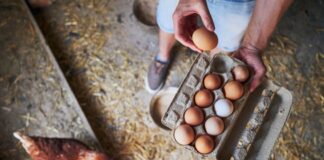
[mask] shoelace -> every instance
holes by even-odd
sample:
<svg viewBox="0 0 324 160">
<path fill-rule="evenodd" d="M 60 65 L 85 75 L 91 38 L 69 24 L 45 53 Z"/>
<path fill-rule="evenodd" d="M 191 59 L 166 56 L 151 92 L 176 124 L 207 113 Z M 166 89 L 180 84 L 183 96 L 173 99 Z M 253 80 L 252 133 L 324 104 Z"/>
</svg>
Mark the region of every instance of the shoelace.
<svg viewBox="0 0 324 160">
<path fill-rule="evenodd" d="M 165 64 L 159 62 L 155 62 L 155 68 L 156 68 L 155 72 L 156 74 L 160 74 L 165 65 Z"/>
</svg>

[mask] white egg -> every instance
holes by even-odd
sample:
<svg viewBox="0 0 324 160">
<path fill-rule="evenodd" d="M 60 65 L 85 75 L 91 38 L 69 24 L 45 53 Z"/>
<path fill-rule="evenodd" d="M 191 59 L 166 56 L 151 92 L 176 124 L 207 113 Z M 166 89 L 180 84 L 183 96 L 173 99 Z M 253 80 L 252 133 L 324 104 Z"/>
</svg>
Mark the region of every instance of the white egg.
<svg viewBox="0 0 324 160">
<path fill-rule="evenodd" d="M 232 102 L 226 99 L 220 99 L 215 102 L 214 107 L 216 114 L 220 117 L 227 117 L 232 114 L 233 110 L 234 112 L 234 107 Z"/>
</svg>

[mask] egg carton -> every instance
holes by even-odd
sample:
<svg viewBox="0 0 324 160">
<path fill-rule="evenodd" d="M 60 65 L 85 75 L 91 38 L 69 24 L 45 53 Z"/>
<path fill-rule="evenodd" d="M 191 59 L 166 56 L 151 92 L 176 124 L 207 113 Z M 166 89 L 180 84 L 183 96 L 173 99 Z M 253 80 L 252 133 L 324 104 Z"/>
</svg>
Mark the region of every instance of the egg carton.
<svg viewBox="0 0 324 160">
<path fill-rule="evenodd" d="M 200 90 L 204 88 L 203 81 L 204 77 L 210 73 L 218 74 L 222 79 L 222 85 L 219 89 L 212 91 L 214 95 L 214 102 L 209 107 L 201 108 L 203 111 L 205 116 L 205 120 L 212 116 L 216 116 L 214 109 L 214 105 L 217 100 L 225 97 L 222 89 L 225 84 L 229 81 L 235 79 L 231 71 L 235 66 L 240 65 L 245 65 L 244 63 L 236 59 L 226 55 L 222 54 L 218 54 L 210 57 L 208 53 L 204 53 L 199 55 L 193 64 L 189 72 L 182 83 L 170 106 L 167 111 L 164 115 L 162 119 L 162 124 L 166 126 L 172 130 L 172 136 L 173 140 L 177 143 L 174 138 L 173 134 L 175 129 L 180 125 L 184 123 L 184 112 L 190 107 L 195 106 L 194 97 L 195 93 Z M 202 154 L 197 151 L 194 146 L 195 141 L 188 145 L 181 145 L 190 150 L 200 157 L 209 157 L 213 158 L 218 157 L 221 151 L 223 146 L 226 142 L 236 120 L 240 113 L 249 94 L 248 90 L 248 86 L 249 80 L 244 84 L 244 95 L 240 99 L 233 101 L 234 109 L 233 113 L 229 116 L 222 119 L 224 123 L 224 131 L 220 135 L 216 136 L 211 136 L 215 141 L 215 147 L 213 151 L 207 154 Z M 195 132 L 196 138 L 200 135 L 207 134 L 204 128 L 204 122 L 197 126 L 192 126 Z"/>
<path fill-rule="evenodd" d="M 231 160 L 244 160 L 246 157 L 250 149 L 252 144 L 256 138 L 256 136 L 261 126 L 264 121 L 265 117 L 266 116 L 271 103 L 273 98 L 275 94 L 272 90 L 266 89 L 262 91 L 261 97 L 253 111 L 253 112 L 249 120 L 246 125 L 245 129 L 244 129 L 240 138 L 234 150 L 232 155 Z"/>
</svg>

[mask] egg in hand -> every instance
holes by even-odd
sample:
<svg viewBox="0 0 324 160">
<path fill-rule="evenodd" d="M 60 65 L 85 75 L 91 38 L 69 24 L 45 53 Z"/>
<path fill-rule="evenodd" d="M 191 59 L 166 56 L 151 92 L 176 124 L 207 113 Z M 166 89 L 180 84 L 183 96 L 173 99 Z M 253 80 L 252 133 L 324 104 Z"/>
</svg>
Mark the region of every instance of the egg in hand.
<svg viewBox="0 0 324 160">
<path fill-rule="evenodd" d="M 210 31 L 203 27 L 201 27 L 194 31 L 192 37 L 193 43 L 200 49 L 204 51 L 209 51 L 213 49 L 217 46 L 218 42 L 218 38 L 215 33 Z"/>
</svg>

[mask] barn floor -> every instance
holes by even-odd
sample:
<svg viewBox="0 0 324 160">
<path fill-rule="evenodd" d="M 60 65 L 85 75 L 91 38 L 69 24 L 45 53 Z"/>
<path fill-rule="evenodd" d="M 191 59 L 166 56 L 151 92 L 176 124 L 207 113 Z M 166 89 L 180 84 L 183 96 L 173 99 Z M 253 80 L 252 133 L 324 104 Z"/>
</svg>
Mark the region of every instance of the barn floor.
<svg viewBox="0 0 324 160">
<path fill-rule="evenodd" d="M 20 131 L 33 135 L 52 137 L 73 137 L 94 146 L 98 146 L 98 142 L 78 103 L 53 56 L 49 52 L 39 31 L 35 26 L 36 23 L 30 19 L 31 15 L 27 6 L 19 0 L 6 0 L 0 2 L 0 16 L 1 20 L 0 27 L 0 57 L 1 66 L 0 71 L 0 125 L 1 129 L 0 134 L 0 159 L 17 160 L 29 159 L 27 155 L 18 142 L 13 136 L 13 132 Z"/>
<path fill-rule="evenodd" d="M 55 1 L 49 8 L 32 10 L 34 15 L 48 43 L 93 129 L 107 153 L 116 159 L 193 159 L 191 153 L 173 144 L 167 132 L 155 127 L 149 118 L 148 107 L 151 96 L 144 89 L 144 79 L 148 65 L 157 51 L 157 28 L 154 21 L 150 15 L 153 11 L 142 10 L 140 5 L 135 5 L 138 0 L 109 1 L 105 0 L 80 0 L 78 1 Z M 263 56 L 268 70 L 267 76 L 292 91 L 294 95 L 294 105 L 289 119 L 284 128 L 272 155 L 272 159 L 321 159 L 324 155 L 322 151 L 324 144 L 324 76 L 323 55 L 324 31 L 324 22 L 321 18 L 324 13 L 322 1 L 311 1 L 301 0 L 296 2 L 284 17 Z M 181 82 L 196 56 L 193 52 L 179 45 L 175 49 L 175 59 L 166 86 L 176 86 Z M 12 127 L 16 129 L 24 125 L 21 121 L 9 125 L 5 123 L 0 126 L 7 128 Z M 8 104 L 1 104 L 7 109 L 21 116 L 26 112 L 16 112 Z M 35 93 L 18 90 L 19 94 L 26 93 L 29 97 Z M 24 45 L 28 41 L 21 39 L 18 44 Z M 1 92 L 7 93 L 11 92 L 2 88 Z M 41 93 L 44 95 L 51 96 L 51 93 Z M 19 50 L 11 52 L 25 53 Z M 1 150 L 0 157 L 5 153 Z M 10 33 L 4 31 L 1 35 Z M 7 40 L 1 36 L 1 41 Z M 37 107 L 32 104 L 31 109 Z M 40 75 L 34 75 L 40 79 Z M 8 61 L 7 67 L 11 66 Z M 15 60 L 20 57 L 16 55 Z M 8 69 L 8 72 L 15 72 Z"/>
</svg>

